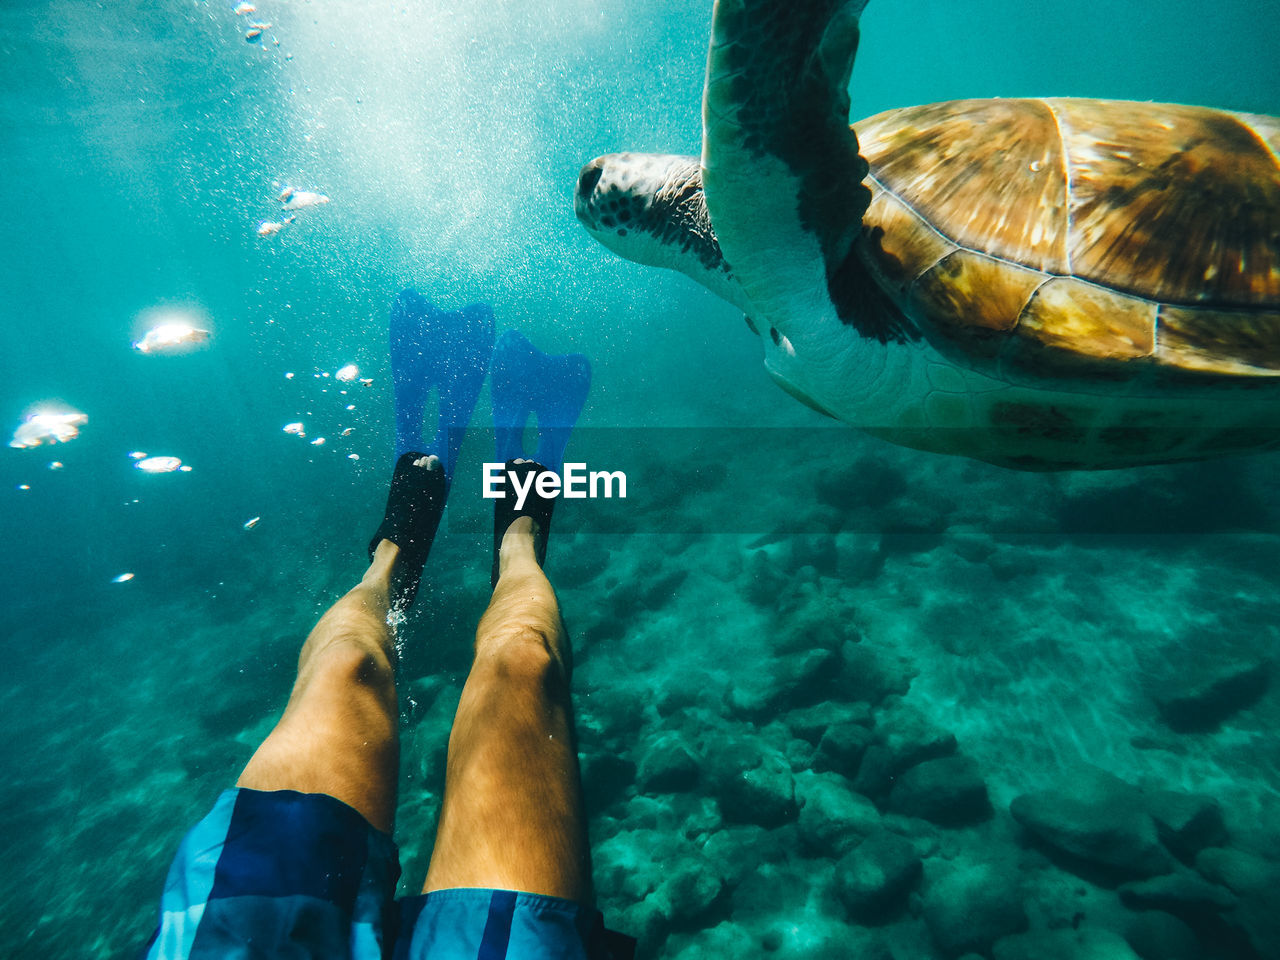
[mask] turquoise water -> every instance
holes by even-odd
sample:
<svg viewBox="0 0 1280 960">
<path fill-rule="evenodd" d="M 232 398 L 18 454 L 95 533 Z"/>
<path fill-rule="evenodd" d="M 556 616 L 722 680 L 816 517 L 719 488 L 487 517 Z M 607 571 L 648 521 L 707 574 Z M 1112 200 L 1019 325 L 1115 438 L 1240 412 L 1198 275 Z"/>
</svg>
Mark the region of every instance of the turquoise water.
<svg viewBox="0 0 1280 960">
<path fill-rule="evenodd" d="M 12 431 L 35 404 L 63 403 L 89 415 L 78 439 L 56 447 L 0 451 L 0 543 L 4 543 L 0 956 L 54 958 L 126 956 L 147 937 L 174 844 L 236 774 L 283 706 L 300 641 L 320 612 L 356 578 L 385 494 L 393 427 L 384 320 L 393 294 L 410 283 L 447 308 L 480 299 L 546 350 L 586 352 L 595 378 L 573 457 L 654 450 L 632 474 L 633 500 L 560 511 L 548 566 L 576 641 L 578 705 L 600 899 L 613 925 L 640 935 L 645 956 L 936 957 L 964 953 L 942 906 L 956 891 L 997 890 L 997 955 L 1243 958 L 1277 955 L 1275 863 L 1280 855 L 1279 701 L 1264 672 L 1277 644 L 1280 566 L 1274 456 L 1093 475 L 1031 476 L 895 448 L 826 423 L 772 386 L 739 314 L 679 276 L 630 265 L 599 248 L 574 221 L 571 192 L 582 162 L 614 149 L 695 153 L 710 3 L 585 0 L 440 4 L 263 0 L 253 15 L 274 25 L 253 45 L 228 1 L 14 2 L 0 6 L 0 425 Z M 1259 3 L 984 3 L 871 4 L 853 83 L 855 114 L 953 97 L 1054 94 L 1179 101 L 1280 115 L 1280 20 Z M 398 832 L 407 884 L 421 882 L 439 798 L 443 746 L 488 581 L 482 506 L 461 480 L 414 616 L 402 630 L 403 782 Z M 1094 809 L 1152 807 L 1167 789 L 1193 795 L 1210 858 L 1183 853 L 1157 892 L 1132 889 L 1134 876 L 1030 839 L 1015 799 L 1081 790 L 1085 761 L 1146 793 L 1103 782 Z M 875 763 L 907 756 L 937 763 L 954 753 L 987 790 L 991 811 L 959 826 L 916 816 Z M 851 904 L 864 836 L 907 837 L 921 873 L 867 916 Z M 1201 729 L 1182 730 L 1156 702 L 1222 672 L 1243 679 L 1226 715 Z M 213 331 L 206 347 L 182 356 L 142 356 L 130 347 L 154 309 L 182 311 Z M 273 237 L 255 235 L 288 184 L 332 197 Z M 180 457 L 193 470 L 153 476 L 134 470 L 130 451 Z M 347 388 L 322 375 L 354 361 L 373 385 Z M 479 435 L 463 451 L 473 472 L 486 452 Z M 281 431 L 300 420 L 322 448 Z"/>
</svg>

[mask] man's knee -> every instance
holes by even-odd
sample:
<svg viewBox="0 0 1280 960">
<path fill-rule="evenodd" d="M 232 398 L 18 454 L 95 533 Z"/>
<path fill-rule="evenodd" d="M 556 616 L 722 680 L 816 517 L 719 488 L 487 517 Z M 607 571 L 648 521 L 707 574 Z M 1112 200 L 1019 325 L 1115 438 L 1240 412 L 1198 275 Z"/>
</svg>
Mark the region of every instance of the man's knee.
<svg viewBox="0 0 1280 960">
<path fill-rule="evenodd" d="M 493 679 L 501 683 L 533 683 L 558 692 L 567 687 L 568 669 L 564 654 L 563 639 L 558 628 L 524 623 L 520 623 L 480 632 L 477 636 L 475 665 L 472 669 L 491 675 Z"/>
<path fill-rule="evenodd" d="M 340 633 L 330 638 L 308 656 L 301 668 L 301 679 L 310 680 L 321 678 L 327 683 L 368 688 L 381 692 L 394 685 L 394 668 L 386 651 L 377 643 L 362 635 Z"/>
</svg>

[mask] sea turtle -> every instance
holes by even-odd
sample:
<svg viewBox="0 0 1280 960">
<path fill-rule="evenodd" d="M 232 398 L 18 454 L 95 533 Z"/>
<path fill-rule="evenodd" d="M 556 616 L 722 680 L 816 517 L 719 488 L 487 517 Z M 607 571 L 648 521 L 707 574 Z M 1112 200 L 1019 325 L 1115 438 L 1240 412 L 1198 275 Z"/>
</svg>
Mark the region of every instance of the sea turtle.
<svg viewBox="0 0 1280 960">
<path fill-rule="evenodd" d="M 602 244 L 635 262 L 678 269 L 742 309 L 764 345 L 766 369 L 788 392 L 822 412 L 903 445 L 1035 470 L 1112 468 L 1266 450 L 1280 441 L 1280 119 L 1191 106 L 1080 99 L 966 99 L 886 111 L 850 127 L 848 87 L 865 0 L 719 0 L 715 6 L 704 98 L 702 158 L 622 153 L 597 158 L 581 170 L 575 200 L 577 216 Z"/>
</svg>

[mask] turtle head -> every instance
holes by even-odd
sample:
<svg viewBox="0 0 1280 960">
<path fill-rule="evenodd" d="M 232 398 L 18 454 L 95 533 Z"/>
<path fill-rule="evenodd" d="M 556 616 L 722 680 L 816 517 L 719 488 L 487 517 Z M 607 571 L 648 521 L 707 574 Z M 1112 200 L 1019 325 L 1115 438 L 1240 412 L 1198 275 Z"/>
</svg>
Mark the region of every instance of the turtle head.
<svg viewBox="0 0 1280 960">
<path fill-rule="evenodd" d="M 618 153 L 599 157 L 582 167 L 575 192 L 575 213 L 589 233 L 607 248 L 636 263 L 678 270 L 744 311 L 749 311 L 748 302 L 723 256 L 713 230 L 703 189 L 701 164 L 697 157 L 659 154 Z"/>
</svg>

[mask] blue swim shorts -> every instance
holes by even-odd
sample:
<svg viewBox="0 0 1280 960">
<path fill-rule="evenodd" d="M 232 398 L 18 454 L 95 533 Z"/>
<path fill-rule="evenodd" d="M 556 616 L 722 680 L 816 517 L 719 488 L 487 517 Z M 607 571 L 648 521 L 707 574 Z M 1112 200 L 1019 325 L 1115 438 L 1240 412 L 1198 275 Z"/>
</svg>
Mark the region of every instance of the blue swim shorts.
<svg viewBox="0 0 1280 960">
<path fill-rule="evenodd" d="M 521 892 L 486 889 L 452 889 L 396 900 L 394 894 L 400 871 L 397 848 L 389 836 L 373 828 L 356 810 L 327 795 L 231 789 L 220 795 L 212 811 L 185 836 L 168 874 L 161 902 L 159 925 L 145 951 L 145 960 L 230 960 L 249 957 L 331 960 L 631 960 L 635 941 L 605 929 L 600 912 L 569 900 Z"/>
</svg>

